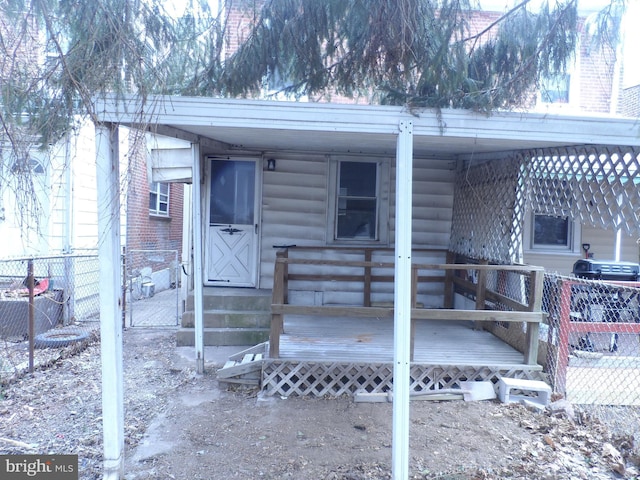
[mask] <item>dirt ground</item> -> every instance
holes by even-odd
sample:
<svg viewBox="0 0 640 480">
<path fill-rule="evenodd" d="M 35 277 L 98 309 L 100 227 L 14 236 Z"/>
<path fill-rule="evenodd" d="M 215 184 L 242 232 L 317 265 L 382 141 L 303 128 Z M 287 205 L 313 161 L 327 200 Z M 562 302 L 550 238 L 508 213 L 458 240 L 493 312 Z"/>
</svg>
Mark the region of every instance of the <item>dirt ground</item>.
<svg viewBox="0 0 640 480">
<path fill-rule="evenodd" d="M 162 479 L 391 479 L 392 447 L 392 404 L 355 403 L 351 397 L 326 399 L 265 397 L 251 389 L 230 390 L 216 379 L 214 364 L 208 364 L 206 375 L 195 375 L 193 363 L 177 352 L 173 330 L 128 329 L 124 334 L 125 390 L 126 480 Z M 588 479 L 639 478 L 640 453 L 634 433 L 640 432 L 638 409 L 616 410 L 614 417 L 619 425 L 612 429 L 584 410 L 575 408 L 575 422 L 562 413 L 533 412 L 520 405 L 503 405 L 496 401 L 470 402 L 456 401 L 413 401 L 411 405 L 410 436 L 410 479 Z M 79 454 L 81 480 L 102 478 L 102 432 L 99 344 L 93 343 L 83 351 L 9 385 L 3 386 L 0 402 L 0 454 L 27 453 Z"/>
</svg>

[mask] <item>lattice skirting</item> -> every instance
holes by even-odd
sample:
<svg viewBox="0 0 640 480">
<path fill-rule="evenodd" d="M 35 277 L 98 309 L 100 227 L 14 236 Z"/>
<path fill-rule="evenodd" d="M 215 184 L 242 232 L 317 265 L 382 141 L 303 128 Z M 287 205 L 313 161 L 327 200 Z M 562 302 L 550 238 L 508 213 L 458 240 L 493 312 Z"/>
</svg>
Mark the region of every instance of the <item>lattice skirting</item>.
<svg viewBox="0 0 640 480">
<path fill-rule="evenodd" d="M 393 364 L 365 364 L 326 362 L 294 362 L 283 360 L 265 360 L 263 365 L 262 388 L 266 395 L 295 396 L 339 396 L 356 392 L 380 393 L 392 390 L 393 376 Z M 458 388 L 461 381 L 491 381 L 495 383 L 502 377 L 541 380 L 544 375 L 538 366 L 521 365 L 515 368 L 491 367 L 422 365 L 414 364 L 410 368 L 411 390 L 415 392 L 448 388 Z"/>
</svg>

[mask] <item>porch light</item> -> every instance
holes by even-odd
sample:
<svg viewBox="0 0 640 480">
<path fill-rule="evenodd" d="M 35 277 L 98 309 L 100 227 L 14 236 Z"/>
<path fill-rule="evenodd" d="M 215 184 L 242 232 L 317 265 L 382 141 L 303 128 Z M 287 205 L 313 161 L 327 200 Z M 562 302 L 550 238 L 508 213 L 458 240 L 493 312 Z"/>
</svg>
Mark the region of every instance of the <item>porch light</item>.
<svg viewBox="0 0 640 480">
<path fill-rule="evenodd" d="M 270 171 L 275 171 L 276 169 L 276 160 L 273 158 L 271 158 L 267 160 L 267 170 Z"/>
</svg>

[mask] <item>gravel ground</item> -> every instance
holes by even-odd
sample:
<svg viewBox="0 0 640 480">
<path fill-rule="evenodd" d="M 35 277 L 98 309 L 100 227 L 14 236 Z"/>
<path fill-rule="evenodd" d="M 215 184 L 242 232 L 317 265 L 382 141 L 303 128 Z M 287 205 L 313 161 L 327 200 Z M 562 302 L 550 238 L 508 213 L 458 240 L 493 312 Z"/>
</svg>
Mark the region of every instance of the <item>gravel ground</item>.
<svg viewBox="0 0 640 480">
<path fill-rule="evenodd" d="M 126 480 L 160 479 L 389 479 L 391 468 L 391 404 L 355 404 L 351 398 L 326 399 L 265 397 L 251 389 L 230 390 L 217 381 L 213 364 L 205 375 L 195 375 L 192 362 L 186 362 L 176 354 L 174 331 L 130 329 L 124 333 Z M 496 401 L 465 402 L 414 401 L 411 405 L 410 442 L 410 474 L 412 479 L 591 479 L 638 478 L 640 454 L 634 435 L 639 431 L 637 409 L 621 408 L 584 411 L 575 407 L 575 422 L 563 412 L 533 412 L 520 405 L 503 405 Z M 95 342 L 50 366 L 2 387 L 0 406 L 0 454 L 33 453 L 79 454 L 81 480 L 102 478 L 102 429 L 99 343 Z M 606 418 L 607 426 L 595 417 Z"/>
</svg>

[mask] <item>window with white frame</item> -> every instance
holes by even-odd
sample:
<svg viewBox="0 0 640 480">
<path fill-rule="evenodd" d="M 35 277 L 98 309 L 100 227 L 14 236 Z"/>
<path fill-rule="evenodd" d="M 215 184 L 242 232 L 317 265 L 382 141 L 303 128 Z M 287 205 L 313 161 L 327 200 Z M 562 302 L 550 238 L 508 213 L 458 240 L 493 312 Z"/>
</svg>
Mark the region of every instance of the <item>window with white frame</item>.
<svg viewBox="0 0 640 480">
<path fill-rule="evenodd" d="M 149 213 L 152 215 L 165 216 L 169 216 L 169 183 L 153 182 L 150 187 L 149 206 Z"/>
<path fill-rule="evenodd" d="M 580 252 L 581 230 L 580 222 L 568 216 L 560 216 L 536 213 L 530 213 L 526 215 L 524 233 L 524 248 L 531 252 L 546 253 L 551 254 L 555 253 L 562 254 L 575 254 Z"/>
<path fill-rule="evenodd" d="M 542 80 L 540 91 L 540 99 L 542 103 L 549 104 L 569 104 L 571 99 L 570 97 L 571 75 L 557 75 L 552 77 L 548 77 Z"/>
<path fill-rule="evenodd" d="M 538 248 L 547 249 L 570 249 L 572 245 L 573 232 L 572 223 L 568 217 L 564 216 L 556 216 L 537 214 L 533 215 L 532 246 L 534 249 Z"/>
<path fill-rule="evenodd" d="M 382 200 L 382 179 L 387 173 L 387 166 L 383 162 L 377 161 L 355 160 L 336 160 L 331 163 L 331 176 L 330 201 L 329 210 L 332 242 L 338 243 L 343 242 L 375 243 L 386 242 L 387 236 L 386 231 L 381 225 L 381 220 L 386 214 L 387 209 L 386 205 Z"/>
<path fill-rule="evenodd" d="M 577 55 L 567 66 L 567 72 L 547 75 L 540 79 L 537 95 L 536 105 L 534 109 L 540 111 L 571 111 L 580 108 L 581 103 L 580 98 L 580 92 L 582 80 L 580 55 Z M 578 47 L 576 51 L 581 51 Z"/>
</svg>

